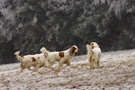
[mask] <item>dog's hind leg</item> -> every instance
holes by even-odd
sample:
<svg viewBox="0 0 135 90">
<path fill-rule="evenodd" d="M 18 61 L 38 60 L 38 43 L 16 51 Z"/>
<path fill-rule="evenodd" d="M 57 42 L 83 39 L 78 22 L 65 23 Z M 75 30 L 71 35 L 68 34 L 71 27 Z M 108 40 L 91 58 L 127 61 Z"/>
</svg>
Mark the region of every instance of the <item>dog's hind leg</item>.
<svg viewBox="0 0 135 90">
<path fill-rule="evenodd" d="M 31 67 L 28 67 L 28 70 L 32 70 Z"/>
<path fill-rule="evenodd" d="M 20 69 L 20 72 L 24 72 L 22 71 L 26 68 L 23 66 L 23 62 L 21 62 L 20 67 L 21 71 Z"/>
<path fill-rule="evenodd" d="M 25 68 L 21 67 L 20 73 L 21 71 L 22 73 Z"/>
<path fill-rule="evenodd" d="M 34 70 L 32 71 L 37 72 L 38 72 L 38 70 L 40 66 L 40 64 L 39 64 L 37 65 L 36 66 Z"/>
<path fill-rule="evenodd" d="M 100 60 L 97 60 L 97 66 L 100 67 L 100 66 L 99 63 L 100 65 Z"/>
<path fill-rule="evenodd" d="M 63 59 L 59 61 L 59 68 L 55 71 L 58 71 L 59 72 L 61 68 L 62 66 L 63 68 L 63 64 L 65 61 L 65 59 Z"/>
<path fill-rule="evenodd" d="M 90 61 L 93 61 L 91 62 L 92 64 L 92 69 L 95 69 L 96 65 L 96 60 L 94 58 Z"/>
<path fill-rule="evenodd" d="M 91 68 L 92 70 L 93 66 L 92 55 L 89 59 L 90 70 Z"/>
</svg>

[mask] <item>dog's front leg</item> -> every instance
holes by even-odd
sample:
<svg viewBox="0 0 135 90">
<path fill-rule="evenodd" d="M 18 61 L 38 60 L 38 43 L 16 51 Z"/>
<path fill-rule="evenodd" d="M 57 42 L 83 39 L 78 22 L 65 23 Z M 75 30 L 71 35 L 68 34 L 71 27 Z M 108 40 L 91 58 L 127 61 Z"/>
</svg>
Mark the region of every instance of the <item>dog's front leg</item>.
<svg viewBox="0 0 135 90">
<path fill-rule="evenodd" d="M 67 60 L 63 63 L 66 64 L 68 66 L 70 66 L 70 60 Z"/>
<path fill-rule="evenodd" d="M 20 72 L 24 72 L 23 71 L 25 68 L 21 62 L 20 66 L 20 70 L 21 68 Z"/>
<path fill-rule="evenodd" d="M 67 66 L 70 66 L 70 60 L 69 60 L 66 62 Z"/>
</svg>

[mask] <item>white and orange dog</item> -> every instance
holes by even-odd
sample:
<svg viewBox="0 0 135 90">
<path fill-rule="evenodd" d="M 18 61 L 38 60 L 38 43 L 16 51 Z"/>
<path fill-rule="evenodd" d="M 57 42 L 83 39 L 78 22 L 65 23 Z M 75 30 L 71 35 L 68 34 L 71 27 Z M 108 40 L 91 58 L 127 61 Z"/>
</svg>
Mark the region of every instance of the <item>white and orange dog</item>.
<svg viewBox="0 0 135 90">
<path fill-rule="evenodd" d="M 22 56 L 24 57 L 19 56 L 20 51 L 13 53 L 15 54 L 17 59 L 20 60 L 20 64 L 21 72 L 26 68 L 30 70 L 32 69 L 30 69 L 33 65 L 34 69 L 33 71 L 38 72 L 38 69 L 41 67 L 46 67 L 46 63 L 47 63 L 46 59 L 48 55 L 47 51 L 48 52 L 43 46 L 40 50 L 42 52 L 39 54 L 32 55 L 28 55 Z"/>
<path fill-rule="evenodd" d="M 91 69 L 94 69 L 95 67 L 99 67 L 101 54 L 101 50 L 99 46 L 96 42 L 91 42 L 91 43 L 89 46 L 88 44 L 86 45 L 87 51 L 87 56 L 90 66 Z"/>
<path fill-rule="evenodd" d="M 75 56 L 75 54 L 78 54 L 79 50 L 77 46 L 75 45 L 72 46 L 68 49 L 64 51 L 61 51 L 57 52 L 59 51 L 53 52 L 48 52 L 48 56 L 47 59 L 49 66 L 47 67 L 52 68 L 52 65 L 56 62 L 54 61 L 58 61 L 59 65 L 59 68 L 55 71 L 60 71 L 60 69 L 63 65 L 64 64 L 68 64 L 66 65 L 70 66 L 70 63 L 73 56 Z"/>
</svg>

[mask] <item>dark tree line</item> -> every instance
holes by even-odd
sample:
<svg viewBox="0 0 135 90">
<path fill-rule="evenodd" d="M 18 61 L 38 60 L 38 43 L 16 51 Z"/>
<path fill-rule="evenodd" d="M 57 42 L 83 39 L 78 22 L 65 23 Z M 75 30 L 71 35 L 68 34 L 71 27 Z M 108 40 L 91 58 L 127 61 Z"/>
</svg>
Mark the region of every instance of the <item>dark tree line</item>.
<svg viewBox="0 0 135 90">
<path fill-rule="evenodd" d="M 39 53 L 39 49 L 44 46 L 50 51 L 59 50 L 63 50 L 68 48 L 73 44 L 77 45 L 80 49 L 80 54 L 86 54 L 86 49 L 85 45 L 91 42 L 91 41 L 95 41 L 99 43 L 101 47 L 102 51 L 120 50 L 125 49 L 130 49 L 135 48 L 135 1 L 133 0 L 0 0 L 0 63 L 7 63 L 16 62 L 14 54 L 15 51 L 21 51 L 21 55 Z"/>
</svg>

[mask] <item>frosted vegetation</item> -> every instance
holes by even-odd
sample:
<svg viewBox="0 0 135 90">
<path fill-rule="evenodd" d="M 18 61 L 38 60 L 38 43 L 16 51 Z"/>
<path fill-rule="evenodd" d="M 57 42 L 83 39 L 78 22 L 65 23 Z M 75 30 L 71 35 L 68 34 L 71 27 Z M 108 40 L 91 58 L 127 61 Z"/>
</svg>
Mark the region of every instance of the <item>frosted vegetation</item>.
<svg viewBox="0 0 135 90">
<path fill-rule="evenodd" d="M 86 55 L 74 57 L 71 63 L 71 66 L 69 67 L 65 65 L 64 65 L 63 69 L 59 72 L 55 72 L 43 67 L 39 69 L 39 73 L 33 72 L 28 70 L 24 70 L 24 72 L 20 73 L 19 64 L 20 63 L 13 64 L 1 65 L 0 68 L 0 89 L 3 90 L 9 90 L 7 89 L 14 90 L 72 90 L 70 89 L 77 90 L 130 90 L 128 89 L 133 90 L 135 89 L 135 63 L 135 50 L 126 50 L 122 51 L 110 52 L 103 53 L 101 59 L 100 68 L 98 68 L 90 70 L 89 67 Z M 55 66 L 57 67 L 58 64 L 56 62 Z"/>
</svg>

